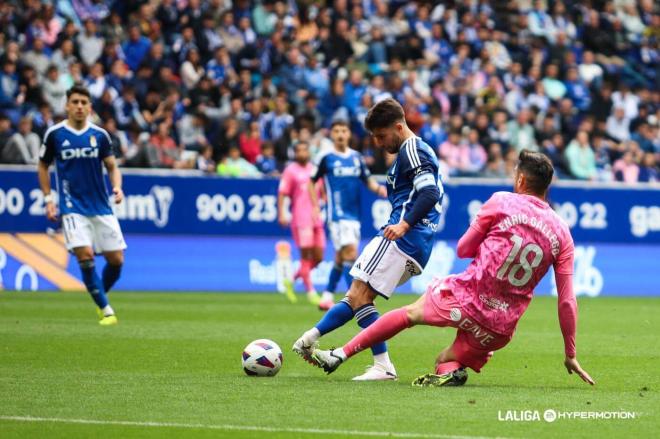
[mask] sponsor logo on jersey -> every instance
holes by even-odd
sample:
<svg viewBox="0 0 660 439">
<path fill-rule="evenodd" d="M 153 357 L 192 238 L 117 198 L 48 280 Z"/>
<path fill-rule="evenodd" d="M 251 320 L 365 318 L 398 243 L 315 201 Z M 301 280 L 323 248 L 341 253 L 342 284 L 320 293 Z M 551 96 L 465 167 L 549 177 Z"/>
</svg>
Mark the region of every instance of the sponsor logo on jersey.
<svg viewBox="0 0 660 439">
<path fill-rule="evenodd" d="M 485 296 L 484 294 L 479 294 L 479 299 L 488 307 L 494 310 L 497 310 L 505 312 L 510 308 L 508 303 L 502 300 L 496 298 L 490 297 Z"/>
<path fill-rule="evenodd" d="M 84 148 L 79 148 L 63 149 L 61 152 L 61 160 L 67 160 L 79 158 L 98 158 L 99 154 L 99 150 L 95 148 L 88 147 Z"/>
</svg>

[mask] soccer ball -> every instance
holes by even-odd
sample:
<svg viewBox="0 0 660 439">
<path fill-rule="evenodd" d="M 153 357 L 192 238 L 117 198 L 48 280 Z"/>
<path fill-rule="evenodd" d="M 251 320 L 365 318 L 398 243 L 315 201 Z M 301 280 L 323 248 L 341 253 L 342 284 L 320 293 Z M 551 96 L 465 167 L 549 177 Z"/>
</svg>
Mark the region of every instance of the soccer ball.
<svg viewBox="0 0 660 439">
<path fill-rule="evenodd" d="M 250 376 L 275 376 L 279 371 L 282 365 L 283 359 L 282 351 L 279 346 L 271 340 L 265 339 L 258 339 L 247 345 L 243 351 L 242 356 L 242 363 L 245 373 Z"/>
</svg>

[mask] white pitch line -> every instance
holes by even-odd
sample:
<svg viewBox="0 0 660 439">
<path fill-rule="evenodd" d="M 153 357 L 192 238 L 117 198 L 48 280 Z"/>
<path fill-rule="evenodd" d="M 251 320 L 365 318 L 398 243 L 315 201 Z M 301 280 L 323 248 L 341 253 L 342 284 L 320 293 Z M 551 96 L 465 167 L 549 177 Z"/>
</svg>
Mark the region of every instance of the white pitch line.
<svg viewBox="0 0 660 439">
<path fill-rule="evenodd" d="M 332 435 L 360 436 L 406 438 L 441 439 L 507 439 L 499 437 L 471 436 L 417 433 L 351 430 L 305 428 L 271 427 L 224 424 L 193 424 L 160 422 L 81 419 L 35 417 L 29 416 L 0 416 L 0 420 L 23 422 L 42 422 L 95 425 L 112 425 L 146 427 L 169 428 L 205 429 L 235 431 L 246 431 L 296 433 Z"/>
</svg>

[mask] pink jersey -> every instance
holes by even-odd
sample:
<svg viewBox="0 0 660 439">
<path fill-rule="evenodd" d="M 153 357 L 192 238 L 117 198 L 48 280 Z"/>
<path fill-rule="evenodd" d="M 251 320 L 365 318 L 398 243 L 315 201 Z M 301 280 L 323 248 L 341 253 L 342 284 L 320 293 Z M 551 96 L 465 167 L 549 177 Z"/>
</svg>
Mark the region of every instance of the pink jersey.
<svg viewBox="0 0 660 439">
<path fill-rule="evenodd" d="M 297 161 L 286 167 L 281 177 L 279 188 L 279 193 L 286 195 L 291 199 L 291 210 L 292 216 L 291 227 L 307 227 L 324 226 L 321 217 L 315 223 L 313 220 L 313 210 L 312 201 L 308 190 L 308 186 L 311 181 L 311 174 L 314 166 L 310 163 L 302 167 Z M 317 199 L 320 199 L 319 191 L 317 186 Z"/>
<path fill-rule="evenodd" d="M 462 308 L 484 327 L 498 334 L 512 335 L 519 320 L 527 308 L 533 296 L 533 290 L 552 265 L 559 274 L 573 274 L 573 241 L 567 226 L 547 203 L 534 196 L 504 192 L 497 192 L 483 205 L 466 236 L 471 232 L 483 239 L 474 250 L 474 259 L 463 273 L 448 277 L 444 282 L 447 288 L 452 290 Z"/>
</svg>

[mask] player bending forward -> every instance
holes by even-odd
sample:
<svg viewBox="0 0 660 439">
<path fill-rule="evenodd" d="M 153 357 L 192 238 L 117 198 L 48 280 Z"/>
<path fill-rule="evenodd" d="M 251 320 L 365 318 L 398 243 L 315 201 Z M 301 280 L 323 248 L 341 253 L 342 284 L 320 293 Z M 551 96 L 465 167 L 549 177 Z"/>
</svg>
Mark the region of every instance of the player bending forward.
<svg viewBox="0 0 660 439">
<path fill-rule="evenodd" d="M 101 325 L 113 325 L 118 322 L 113 309 L 109 303 L 106 294 L 119 278 L 124 259 L 123 251 L 126 247 L 119 224 L 111 209 L 101 164 L 105 165 L 110 179 L 115 203 L 120 203 L 123 198 L 121 174 L 116 164 L 109 136 L 105 130 L 88 122 L 91 106 L 90 93 L 83 85 L 74 85 L 67 93 L 66 111 L 67 119 L 53 126 L 45 133 L 38 166 L 39 184 L 45 196 L 47 218 L 52 221 L 58 220 L 50 183 L 49 168 L 54 160 L 56 164 L 56 178 L 59 191 L 59 207 L 62 218 L 66 247 L 75 254 L 81 269 L 83 281 L 97 306 Z M 95 269 L 94 248 L 103 252 L 107 262 L 100 279 Z"/>
<path fill-rule="evenodd" d="M 317 325 L 304 333 L 294 344 L 293 350 L 310 362 L 316 361 L 312 353 L 318 339 L 323 335 L 343 325 L 354 317 L 363 329 L 377 321 L 379 315 L 373 303 L 377 295 L 389 298 L 397 286 L 406 282 L 410 277 L 420 274 L 430 256 L 440 215 L 443 192 L 434 151 L 412 132 L 406 125 L 403 108 L 393 99 L 386 99 L 372 107 L 366 117 L 365 126 L 372 135 L 376 147 L 382 147 L 388 152 L 397 156 L 387 175 L 387 193 L 393 209 L 388 223 L 366 247 L 350 271 L 353 281 L 345 298 L 330 309 Z M 396 372 L 389 358 L 384 340 L 371 345 L 375 363 L 363 374 L 353 379 L 360 381 L 397 379 Z"/>
<path fill-rule="evenodd" d="M 294 240 L 301 253 L 301 262 L 300 267 L 293 279 L 302 279 L 306 289 L 308 299 L 313 305 L 318 305 L 320 300 L 311 280 L 311 272 L 322 260 L 325 247 L 325 232 L 316 197 L 312 197 L 309 191 L 313 166 L 310 162 L 309 145 L 305 142 L 298 142 L 294 148 L 294 162 L 287 166 L 282 175 L 278 192 L 278 216 L 280 225 L 285 228 L 289 222 L 285 214 L 284 197 L 290 198 L 292 218 L 290 224 Z M 285 282 L 288 296 L 291 300 L 295 300 L 292 283 L 288 278 Z M 314 191 L 318 191 L 318 187 L 314 187 Z"/>
<path fill-rule="evenodd" d="M 553 176 L 552 164 L 546 156 L 536 152 L 522 151 L 519 156 L 514 185 L 514 193 L 496 192 L 482 207 L 473 223 L 458 243 L 457 253 L 460 258 L 474 258 L 465 272 L 432 282 L 423 296 L 413 304 L 387 313 L 341 348 L 329 351 L 315 350 L 312 355 L 328 374 L 337 369 L 344 361 L 366 348 L 389 339 L 404 329 L 418 324 L 457 328 L 457 335 L 452 345 L 443 350 L 437 359 L 435 373 L 423 375 L 414 381 L 413 385 L 424 386 L 463 385 L 467 379 L 466 366 L 478 373 L 497 349 L 502 349 L 511 339 L 517 324 L 532 299 L 534 288 L 546 273 L 550 266 L 554 266 L 558 295 L 558 314 L 565 347 L 565 366 L 569 374 L 576 373 L 586 382 L 593 385 L 594 381 L 581 367 L 576 358 L 575 340 L 577 316 L 577 306 L 572 287 L 574 245 L 568 228 L 546 201 L 547 191 Z"/>
</svg>

